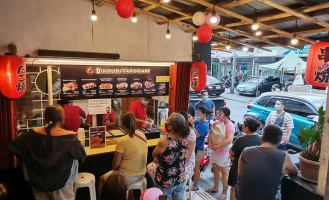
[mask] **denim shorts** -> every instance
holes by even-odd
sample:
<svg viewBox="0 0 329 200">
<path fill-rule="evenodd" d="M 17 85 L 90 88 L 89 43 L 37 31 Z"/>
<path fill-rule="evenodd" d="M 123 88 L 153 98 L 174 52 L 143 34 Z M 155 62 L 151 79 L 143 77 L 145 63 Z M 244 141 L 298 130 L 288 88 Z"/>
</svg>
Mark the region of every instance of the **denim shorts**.
<svg viewBox="0 0 329 200">
<path fill-rule="evenodd" d="M 170 188 L 166 188 L 158 187 L 163 193 L 167 195 L 167 200 L 171 200 L 172 198 L 177 199 L 182 199 L 184 195 L 186 184 L 186 179 L 184 182 L 180 184 Z"/>
</svg>

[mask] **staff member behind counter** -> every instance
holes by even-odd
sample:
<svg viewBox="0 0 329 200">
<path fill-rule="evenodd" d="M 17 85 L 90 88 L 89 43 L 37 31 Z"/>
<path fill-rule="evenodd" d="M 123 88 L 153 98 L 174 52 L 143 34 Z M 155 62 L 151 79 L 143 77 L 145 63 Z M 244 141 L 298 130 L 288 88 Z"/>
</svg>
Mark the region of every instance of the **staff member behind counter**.
<svg viewBox="0 0 329 200">
<path fill-rule="evenodd" d="M 148 128 L 153 121 L 153 120 L 149 118 L 147 118 L 147 105 L 150 99 L 151 98 L 142 97 L 136 100 L 130 105 L 129 110 L 131 112 L 135 115 L 137 124 L 135 128 L 140 129 L 145 127 Z"/>
<path fill-rule="evenodd" d="M 117 125 L 117 121 L 116 116 L 114 111 L 108 107 L 107 110 L 106 108 L 107 113 L 102 115 L 102 125 L 105 126 L 106 126 L 106 131 L 108 131 L 116 127 Z M 86 119 L 85 126 L 86 128 L 92 127 L 92 115 L 90 115 L 88 114 Z"/>
<path fill-rule="evenodd" d="M 77 132 L 78 128 L 80 128 L 80 116 L 84 118 L 86 117 L 85 113 L 79 106 L 75 106 L 68 104 L 71 103 L 67 100 L 60 100 L 59 99 L 58 104 L 61 105 L 64 110 L 65 116 L 64 128 L 67 130 L 71 130 L 75 132 Z"/>
</svg>

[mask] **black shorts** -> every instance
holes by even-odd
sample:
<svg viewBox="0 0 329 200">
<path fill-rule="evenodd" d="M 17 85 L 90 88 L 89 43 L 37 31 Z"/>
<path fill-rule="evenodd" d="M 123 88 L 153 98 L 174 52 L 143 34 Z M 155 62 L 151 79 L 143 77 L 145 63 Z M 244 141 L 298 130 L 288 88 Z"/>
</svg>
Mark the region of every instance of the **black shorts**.
<svg viewBox="0 0 329 200">
<path fill-rule="evenodd" d="M 232 187 L 235 187 L 237 184 L 237 176 L 232 173 L 229 173 L 228 181 L 228 185 Z"/>
</svg>

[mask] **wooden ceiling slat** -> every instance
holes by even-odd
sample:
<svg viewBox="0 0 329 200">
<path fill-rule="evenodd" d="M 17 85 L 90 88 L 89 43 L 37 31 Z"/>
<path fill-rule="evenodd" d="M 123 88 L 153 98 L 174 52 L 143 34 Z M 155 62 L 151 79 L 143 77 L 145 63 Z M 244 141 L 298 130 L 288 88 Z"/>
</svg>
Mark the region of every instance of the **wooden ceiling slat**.
<svg viewBox="0 0 329 200">
<path fill-rule="evenodd" d="M 235 2 L 229 3 L 222 5 L 222 7 L 227 9 L 230 8 L 231 8 L 241 5 L 252 2 L 255 0 L 240 0 Z"/>
<path fill-rule="evenodd" d="M 155 5 L 158 7 L 162 8 L 175 13 L 179 14 L 183 16 L 192 18 L 192 15 L 186 13 L 172 8 L 168 6 L 161 3 L 159 3 L 153 0 L 139 0 L 139 1 L 150 4 Z"/>
<path fill-rule="evenodd" d="M 218 6 L 215 6 L 215 9 L 218 11 L 228 15 L 232 16 L 241 20 L 244 21 L 251 23 L 253 22 L 253 19 L 246 17 L 234 12 L 223 8 Z M 258 23 L 259 25 L 260 26 L 267 29 L 273 31 L 271 32 L 276 32 L 283 35 L 290 37 L 294 34 L 279 29 L 273 26 L 264 24 L 262 23 Z M 209 8 L 213 7 L 213 4 L 203 0 L 190 0 L 192 1 L 200 4 L 205 6 Z M 307 42 L 312 44 L 316 42 L 312 40 L 304 37 L 298 36 L 298 39 L 303 40 L 306 42 Z M 269 41 L 264 40 L 267 42 Z M 249 36 L 251 36 L 250 34 Z"/>
<path fill-rule="evenodd" d="M 257 18 L 258 22 L 263 22 L 268 21 L 285 18 L 287 17 L 294 16 L 290 13 L 283 13 L 279 14 L 265 17 Z M 294 12 L 307 13 L 319 10 L 324 9 L 329 7 L 329 2 L 328 2 L 326 3 L 325 3 L 313 6 L 308 7 L 299 11 L 298 10 Z M 230 27 L 234 27 L 249 24 L 253 23 L 252 22 L 250 23 L 246 21 L 242 21 L 240 22 L 227 24 L 224 26 Z"/>
<path fill-rule="evenodd" d="M 157 5 L 152 4 L 142 9 L 142 11 L 149 11 L 157 7 Z"/>
<path fill-rule="evenodd" d="M 305 20 L 322 26 L 327 28 L 329 27 L 329 23 L 322 21 L 318 21 L 315 19 L 305 14 L 303 14 L 294 10 L 282 5 L 277 4 L 269 0 L 257 0 L 257 1 L 262 3 L 280 10 L 293 15 L 300 18 Z"/>
<path fill-rule="evenodd" d="M 102 1 L 98 1 L 96 4 L 96 6 L 101 7 L 107 2 Z"/>
</svg>

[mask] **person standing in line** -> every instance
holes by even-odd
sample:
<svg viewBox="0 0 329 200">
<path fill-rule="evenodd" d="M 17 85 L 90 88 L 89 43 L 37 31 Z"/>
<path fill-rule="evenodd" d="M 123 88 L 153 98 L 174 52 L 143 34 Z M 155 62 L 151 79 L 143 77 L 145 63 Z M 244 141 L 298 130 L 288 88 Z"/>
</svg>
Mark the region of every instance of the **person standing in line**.
<svg viewBox="0 0 329 200">
<path fill-rule="evenodd" d="M 211 193 L 218 192 L 220 177 L 220 173 L 222 176 L 223 189 L 220 196 L 218 196 L 218 200 L 224 200 L 227 198 L 228 180 L 228 173 L 229 173 L 228 169 L 230 161 L 229 156 L 229 150 L 232 145 L 235 130 L 234 125 L 230 120 L 230 109 L 227 107 L 221 107 L 218 112 L 218 120 L 224 123 L 226 131 L 225 135 L 226 135 L 224 140 L 217 144 L 212 144 L 212 142 L 209 143 L 209 146 L 212 150 L 210 156 L 210 161 L 212 164 L 214 175 L 214 187 L 207 190 L 206 191 Z"/>
<path fill-rule="evenodd" d="M 195 108 L 196 110 L 201 107 L 206 107 L 210 112 L 211 110 L 211 115 L 208 115 L 206 119 L 209 121 L 215 119 L 215 105 L 212 100 L 209 99 L 209 97 L 208 92 L 204 90 L 204 91 L 201 92 L 201 98 L 202 100 L 198 102 L 195 106 Z"/>
<path fill-rule="evenodd" d="M 67 100 L 60 100 L 59 99 L 58 104 L 62 106 L 64 110 L 65 116 L 64 128 L 68 130 L 70 130 L 74 132 L 77 132 L 78 128 L 80 128 L 80 117 L 86 118 L 86 115 L 84 111 L 78 106 L 74 106 L 69 104 L 70 102 Z"/>
<path fill-rule="evenodd" d="M 206 107 L 199 107 L 197 110 L 197 119 L 194 123 L 194 127 L 195 127 L 194 131 L 196 134 L 196 138 L 195 157 L 194 178 L 194 183 L 191 189 L 192 191 L 196 191 L 199 190 L 198 184 L 200 177 L 200 162 L 205 153 L 205 149 L 204 142 L 207 135 L 209 131 L 209 126 L 206 119 L 210 112 Z"/>
<path fill-rule="evenodd" d="M 242 71 L 242 82 L 245 82 L 247 77 L 247 73 L 244 71 Z"/>
<path fill-rule="evenodd" d="M 196 115 L 196 111 L 195 107 L 189 104 L 188 107 L 188 114 L 193 117 L 194 120 Z M 190 103 L 190 99 L 189 97 L 188 103 Z"/>
<path fill-rule="evenodd" d="M 182 200 L 184 195 L 186 184 L 185 162 L 188 154 L 188 148 L 189 144 L 187 138 L 190 131 L 185 119 L 181 114 L 177 113 L 172 113 L 166 121 L 165 126 L 168 133 L 168 138 L 162 138 L 157 145 L 154 150 L 152 154 L 154 161 L 159 163 L 159 167 L 156 169 L 155 178 L 155 183 L 163 193 L 167 195 L 167 200 Z"/>
<path fill-rule="evenodd" d="M 263 134 L 261 137 L 261 141 L 262 145 L 257 147 L 246 147 L 239 158 L 238 167 L 237 196 L 236 196 L 237 200 L 273 200 L 276 195 L 282 174 L 286 174 L 297 175 L 298 171 L 296 166 L 292 162 L 289 155 L 285 152 L 277 149 L 277 147 L 280 143 L 282 136 L 282 130 L 276 125 L 272 124 L 265 126 Z"/>
<path fill-rule="evenodd" d="M 283 133 L 282 139 L 280 144 L 278 148 L 282 150 L 286 150 L 287 144 L 288 144 L 291 133 L 294 126 L 293 120 L 289 113 L 285 112 L 284 109 L 285 106 L 283 101 L 277 100 L 279 101 L 276 101 L 274 108 L 275 111 L 271 112 L 268 117 L 267 117 L 265 126 L 269 124 L 274 124 L 280 127 Z"/>
<path fill-rule="evenodd" d="M 257 146 L 261 145 L 260 136 L 257 132 L 260 126 L 260 122 L 250 117 L 249 117 L 244 120 L 242 127 L 242 129 L 245 134 L 245 135 L 238 138 L 237 139 L 229 151 L 230 155 L 233 159 L 233 163 L 231 167 L 229 172 L 228 185 L 231 186 L 230 199 L 231 200 L 236 200 L 235 196 L 236 194 L 236 189 L 238 173 L 238 162 L 241 154 L 245 147 L 256 146 Z"/>
</svg>

